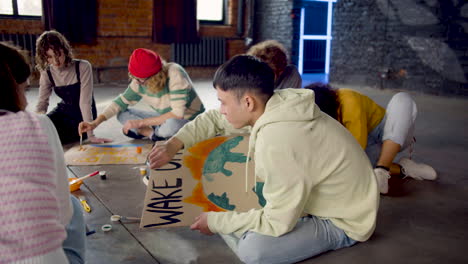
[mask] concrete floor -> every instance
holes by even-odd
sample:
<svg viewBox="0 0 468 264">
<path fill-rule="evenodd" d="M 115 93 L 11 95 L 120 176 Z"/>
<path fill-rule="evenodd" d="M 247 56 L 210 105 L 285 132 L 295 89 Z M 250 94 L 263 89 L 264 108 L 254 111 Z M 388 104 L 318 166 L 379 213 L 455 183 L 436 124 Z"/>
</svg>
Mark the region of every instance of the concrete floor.
<svg viewBox="0 0 468 264">
<path fill-rule="evenodd" d="M 417 121 L 416 135 L 417 143 L 413 159 L 430 164 L 437 170 L 439 177 L 438 181 L 391 180 L 391 190 L 388 196 L 381 196 L 381 201 L 376 232 L 368 242 L 358 244 L 350 248 L 329 252 L 302 263 L 468 263 L 468 176 L 468 135 L 468 100 L 412 93 L 417 104 L 419 113 Z M 132 250 L 114 250 L 111 254 L 102 252 L 110 245 L 101 245 L 90 235 L 88 242 L 93 248 L 88 250 L 87 263 L 234 263 L 238 262 L 232 255 L 227 246 L 221 248 L 211 243 L 212 238 L 205 237 L 186 228 L 183 232 L 190 235 L 180 243 L 203 243 L 203 246 L 197 246 L 198 255 L 205 256 L 196 260 L 190 260 L 175 256 L 171 257 L 169 252 L 162 258 L 153 254 L 146 261 L 133 257 L 123 257 L 121 261 L 110 261 L 110 255 L 123 254 Z M 98 104 L 98 112 L 102 110 L 113 98 L 125 89 L 125 84 L 100 84 L 95 86 L 95 97 Z M 121 132 L 121 127 L 114 117 L 100 126 L 95 132 L 97 136 L 110 138 L 117 142 L 129 141 Z M 196 89 L 205 105 L 209 109 L 218 107 L 218 102 L 210 81 L 199 80 L 194 82 Z M 349 87 L 362 91 L 384 107 L 395 91 L 355 87 Z M 27 110 L 33 110 L 37 99 L 37 89 L 32 89 L 27 96 L 30 104 Z M 228 258 L 222 261 L 214 251 L 225 250 Z M 137 246 L 136 251 L 144 255 L 148 248 Z M 58 100 L 53 97 L 49 110 Z M 172 243 L 177 247 L 177 243 Z"/>
</svg>

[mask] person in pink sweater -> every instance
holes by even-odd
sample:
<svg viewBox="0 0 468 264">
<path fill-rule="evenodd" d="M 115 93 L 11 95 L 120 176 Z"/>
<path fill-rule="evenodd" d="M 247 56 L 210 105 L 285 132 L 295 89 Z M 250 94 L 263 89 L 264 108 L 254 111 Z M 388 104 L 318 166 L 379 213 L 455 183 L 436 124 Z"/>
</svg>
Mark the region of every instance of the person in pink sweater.
<svg viewBox="0 0 468 264">
<path fill-rule="evenodd" d="M 83 263 L 85 247 L 85 227 L 82 212 L 76 198 L 70 199 L 67 176 L 62 147 L 56 129 L 50 120 L 44 115 L 39 115 L 25 111 L 27 103 L 25 93 L 30 73 L 30 68 L 20 51 L 6 44 L 0 43 L 0 79 L 2 95 L 0 100 L 0 264 L 23 263 L 39 264 L 54 263 Z"/>
</svg>

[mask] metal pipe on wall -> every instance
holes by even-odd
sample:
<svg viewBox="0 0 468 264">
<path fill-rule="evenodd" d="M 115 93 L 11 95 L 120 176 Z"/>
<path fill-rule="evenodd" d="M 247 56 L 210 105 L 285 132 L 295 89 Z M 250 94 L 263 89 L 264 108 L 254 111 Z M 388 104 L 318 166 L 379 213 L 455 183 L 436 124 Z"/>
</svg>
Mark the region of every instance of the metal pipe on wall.
<svg viewBox="0 0 468 264">
<path fill-rule="evenodd" d="M 237 34 L 240 38 L 244 33 L 244 0 L 238 0 L 238 8 L 237 25 Z"/>
</svg>

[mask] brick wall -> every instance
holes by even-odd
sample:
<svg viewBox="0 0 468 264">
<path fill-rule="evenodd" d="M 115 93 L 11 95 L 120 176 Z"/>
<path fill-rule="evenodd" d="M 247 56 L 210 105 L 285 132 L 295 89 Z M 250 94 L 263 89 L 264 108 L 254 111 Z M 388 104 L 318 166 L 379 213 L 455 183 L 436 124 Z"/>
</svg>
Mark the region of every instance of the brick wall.
<svg viewBox="0 0 468 264">
<path fill-rule="evenodd" d="M 75 57 L 88 60 L 92 63 L 96 71 L 95 80 L 104 82 L 115 81 L 128 81 L 126 67 L 130 54 L 136 48 L 146 48 L 155 50 L 166 60 L 171 59 L 170 45 L 156 44 L 151 41 L 152 31 L 152 16 L 153 0 L 142 0 L 138 1 L 128 0 L 117 1 L 113 0 L 97 0 L 98 7 L 97 44 L 89 45 L 72 44 L 75 53 Z M 238 0 L 230 0 L 228 5 L 228 25 L 216 26 L 200 26 L 200 36 L 219 36 L 227 38 L 227 57 L 229 58 L 236 54 L 245 52 L 246 47 L 242 37 L 236 34 L 237 24 Z M 30 33 L 39 34 L 43 32 L 43 26 L 40 20 L 0 19 L 0 31 L 10 33 Z M 197 68 L 186 67 L 192 78 L 211 78 L 216 67 Z"/>
<path fill-rule="evenodd" d="M 0 18 L 0 32 L 16 33 L 18 32 L 23 33 L 40 34 L 43 32 L 43 28 L 42 23 L 39 19 L 24 19 L 20 20 L 16 19 Z"/>
<path fill-rule="evenodd" d="M 359 0 L 339 0 L 334 6 L 334 10 L 332 50 L 330 73 L 330 81 L 340 83 L 349 83 L 380 88 L 415 90 L 435 94 L 468 95 L 467 77 L 468 73 L 468 13 L 461 10 L 468 10 L 468 4 L 458 1 L 432 0 L 434 1 L 392 0 L 365 1 Z"/>
<path fill-rule="evenodd" d="M 468 95 L 468 40 L 468 5 L 466 1 L 456 0 L 449 1 L 441 0 L 422 1 L 410 0 L 341 0 L 334 4 L 330 80 L 337 83 L 348 83 L 383 88 L 414 90 L 437 94 Z M 76 57 L 89 60 L 97 70 L 97 81 L 127 81 L 127 73 L 125 69 L 129 56 L 133 49 L 140 47 L 152 49 L 161 54 L 167 61 L 171 57 L 169 45 L 156 44 L 151 42 L 152 20 L 152 0 L 131 1 L 99 0 L 98 5 L 98 36 L 96 45 L 74 45 Z M 250 35 L 255 43 L 268 39 L 276 39 L 285 45 L 293 57 L 297 55 L 293 41 L 299 33 L 293 31 L 291 12 L 294 0 L 255 0 L 254 26 Z M 228 25 L 220 26 L 200 26 L 200 36 L 221 36 L 227 38 L 227 58 L 246 51 L 246 43 L 244 39 L 248 34 L 248 21 L 249 9 L 245 8 L 245 30 L 241 36 L 237 36 L 237 26 L 238 0 L 230 0 L 228 10 Z M 0 18 L 0 32 L 40 34 L 44 29 L 40 20 L 17 20 Z M 192 77 L 210 78 L 217 67 L 186 67 Z M 299 19 L 298 12 L 295 12 L 295 22 Z M 247 6 L 254 0 L 244 0 Z"/>
<path fill-rule="evenodd" d="M 291 51 L 292 39 L 293 39 L 292 24 L 291 12 L 293 4 L 293 1 L 289 0 L 257 0 L 255 5 L 254 32 L 254 44 L 269 39 L 275 39 L 284 45 L 288 51 Z"/>
</svg>

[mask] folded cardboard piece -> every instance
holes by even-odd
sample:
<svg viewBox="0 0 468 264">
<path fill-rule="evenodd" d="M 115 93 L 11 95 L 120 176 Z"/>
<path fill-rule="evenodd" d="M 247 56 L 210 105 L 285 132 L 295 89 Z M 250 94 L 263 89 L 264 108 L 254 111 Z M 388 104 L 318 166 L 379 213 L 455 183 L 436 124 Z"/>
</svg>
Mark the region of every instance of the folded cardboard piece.
<svg viewBox="0 0 468 264">
<path fill-rule="evenodd" d="M 249 137 L 246 135 L 228 136 L 217 137 L 203 141 L 177 154 L 170 163 L 156 170 L 151 170 L 145 197 L 140 228 L 188 226 L 192 224 L 196 216 L 203 212 L 216 211 L 216 212 L 231 211 L 243 212 L 255 208 L 261 208 L 264 204 L 264 200 L 261 194 L 263 183 L 255 181 L 254 164 L 252 158 L 248 163 L 248 179 L 246 179 L 246 164 Z M 253 188 L 255 183 L 258 188 Z"/>
</svg>

